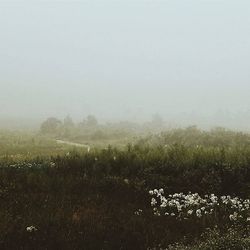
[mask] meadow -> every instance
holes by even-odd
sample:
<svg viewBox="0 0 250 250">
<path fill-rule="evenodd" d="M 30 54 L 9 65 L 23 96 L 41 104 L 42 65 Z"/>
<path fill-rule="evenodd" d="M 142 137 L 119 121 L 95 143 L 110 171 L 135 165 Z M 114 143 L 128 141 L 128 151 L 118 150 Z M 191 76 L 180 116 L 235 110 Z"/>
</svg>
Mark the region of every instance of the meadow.
<svg viewBox="0 0 250 250">
<path fill-rule="evenodd" d="M 35 132 L 26 132 L 0 131 L 0 249 L 168 249 L 175 250 L 186 249 L 190 250 L 207 249 L 250 249 L 250 134 L 230 131 L 220 128 L 209 131 L 202 131 L 193 126 L 186 129 L 178 129 L 144 135 L 139 138 L 132 137 L 131 143 L 127 143 L 128 135 L 120 134 L 118 146 L 107 141 L 98 142 L 98 138 L 87 142 L 91 145 L 90 149 L 61 144 L 50 136 Z M 61 140 L 70 139 L 62 135 Z"/>
</svg>

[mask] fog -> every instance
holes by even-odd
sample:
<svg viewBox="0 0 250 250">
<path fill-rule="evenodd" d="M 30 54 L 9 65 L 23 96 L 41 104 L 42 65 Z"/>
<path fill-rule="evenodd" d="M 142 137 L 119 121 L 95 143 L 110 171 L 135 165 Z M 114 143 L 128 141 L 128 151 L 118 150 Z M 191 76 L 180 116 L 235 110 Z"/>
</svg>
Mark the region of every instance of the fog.
<svg viewBox="0 0 250 250">
<path fill-rule="evenodd" d="M 102 121 L 117 120 L 143 121 L 151 119 L 152 114 L 158 113 L 169 123 L 179 125 L 197 124 L 202 127 L 219 125 L 233 128 L 250 129 L 250 72 L 249 68 L 250 52 L 250 2 L 242 0 L 165 0 L 161 1 L 127 0 L 112 1 L 108 0 L 70 1 L 22 1 L 0 0 L 0 120 L 20 119 L 41 120 L 51 116 L 63 117 L 69 114 L 75 119 L 81 120 L 85 115 L 94 114 Z"/>
</svg>

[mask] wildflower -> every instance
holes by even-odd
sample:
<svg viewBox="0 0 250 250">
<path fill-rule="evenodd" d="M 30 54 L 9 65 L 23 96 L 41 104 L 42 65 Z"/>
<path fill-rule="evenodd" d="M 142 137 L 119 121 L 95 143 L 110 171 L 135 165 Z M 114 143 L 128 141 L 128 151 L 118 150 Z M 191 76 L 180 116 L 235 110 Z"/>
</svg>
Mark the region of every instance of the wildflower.
<svg viewBox="0 0 250 250">
<path fill-rule="evenodd" d="M 237 203 L 238 202 L 234 199 L 231 200 L 233 205 L 236 205 Z"/>
<path fill-rule="evenodd" d="M 161 215 L 159 211 L 155 211 L 157 212 L 154 212 L 155 217 L 156 216 L 160 216 Z"/>
<path fill-rule="evenodd" d="M 177 209 L 179 213 L 180 212 L 182 211 L 182 206 L 181 205 L 177 205 Z"/>
<path fill-rule="evenodd" d="M 237 212 L 232 213 L 234 214 L 230 214 L 229 219 L 232 221 L 236 221 L 237 220 L 237 216 L 238 216 Z"/>
<path fill-rule="evenodd" d="M 212 203 L 216 204 L 218 199 L 218 197 L 213 194 L 210 195 L 210 201 L 211 199 Z"/>
<path fill-rule="evenodd" d="M 155 198 L 152 198 L 151 201 L 151 206 L 153 206 L 157 204 L 157 202 Z"/>
<path fill-rule="evenodd" d="M 155 215 L 159 215 L 161 211 L 161 215 L 169 216 L 176 216 L 176 219 L 188 219 L 193 214 L 199 218 L 200 218 L 204 215 L 213 215 L 215 208 L 220 210 L 221 209 L 227 213 L 227 215 L 231 221 L 235 221 L 242 218 L 248 222 L 250 222 L 250 217 L 247 217 L 250 207 L 250 200 L 243 200 L 237 197 L 232 198 L 229 196 L 219 196 L 219 197 L 214 194 L 203 196 L 206 198 L 202 198 L 198 193 L 193 193 L 189 192 L 186 196 L 182 193 L 169 194 L 166 198 L 163 194 L 163 189 L 155 189 L 149 191 L 149 195 L 157 196 L 151 199 L 151 206 L 153 206 L 153 210 Z M 169 208 L 173 212 L 171 213 L 168 212 Z M 244 210 L 244 214 L 242 213 Z"/>
<path fill-rule="evenodd" d="M 164 194 L 164 190 L 161 188 L 160 190 L 159 188 L 159 193 L 162 194 Z"/>
<path fill-rule="evenodd" d="M 166 207 L 167 207 L 167 203 L 165 202 L 161 202 L 163 203 L 159 206 L 163 208 Z"/>
<path fill-rule="evenodd" d="M 196 216 L 199 218 L 203 217 L 202 216 L 201 210 L 199 209 L 197 209 L 196 212 Z"/>
<path fill-rule="evenodd" d="M 158 190 L 156 189 L 154 189 L 154 194 L 158 195 L 156 194 L 158 194 Z"/>
<path fill-rule="evenodd" d="M 27 232 L 34 232 L 38 230 L 35 226 L 28 226 L 26 229 Z"/>
<path fill-rule="evenodd" d="M 152 191 L 151 189 L 149 192 L 150 195 L 153 195 L 154 193 L 153 189 Z"/>
<path fill-rule="evenodd" d="M 136 210 L 134 214 L 138 216 L 142 214 L 142 210 L 140 208 L 137 212 Z"/>
<path fill-rule="evenodd" d="M 129 180 L 128 179 L 124 179 L 124 182 L 127 184 L 129 184 Z"/>
<path fill-rule="evenodd" d="M 50 167 L 52 167 L 52 168 L 56 166 L 57 165 L 53 162 L 50 162 Z"/>
</svg>

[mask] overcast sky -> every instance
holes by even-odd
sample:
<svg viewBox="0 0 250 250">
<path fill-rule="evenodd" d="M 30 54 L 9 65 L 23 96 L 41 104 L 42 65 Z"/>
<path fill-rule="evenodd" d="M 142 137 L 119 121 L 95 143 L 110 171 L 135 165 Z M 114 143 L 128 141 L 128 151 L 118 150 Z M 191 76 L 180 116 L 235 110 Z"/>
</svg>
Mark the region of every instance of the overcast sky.
<svg viewBox="0 0 250 250">
<path fill-rule="evenodd" d="M 232 112 L 250 110 L 250 1 L 238 0 L 158 0 L 150 1 L 142 0 L 62 1 L 0 0 L 0 116 L 43 117 L 54 115 L 61 116 L 70 114 L 74 117 L 82 117 L 91 112 L 102 118 L 113 119 L 142 118 L 149 117 L 154 113 L 165 115 L 184 112 L 206 115 L 223 109 Z"/>
</svg>

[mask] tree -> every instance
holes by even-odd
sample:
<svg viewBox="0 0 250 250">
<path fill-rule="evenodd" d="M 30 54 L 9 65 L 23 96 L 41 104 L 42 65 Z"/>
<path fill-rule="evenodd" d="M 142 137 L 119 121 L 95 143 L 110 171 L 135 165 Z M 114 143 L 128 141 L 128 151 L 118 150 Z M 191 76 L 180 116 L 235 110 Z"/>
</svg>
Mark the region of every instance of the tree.
<svg viewBox="0 0 250 250">
<path fill-rule="evenodd" d="M 88 115 L 87 118 L 86 122 L 87 126 L 93 127 L 98 125 L 98 122 L 95 116 L 91 115 Z"/>
<path fill-rule="evenodd" d="M 74 127 L 74 123 L 72 119 L 68 114 L 64 119 L 64 127 L 66 128 L 70 128 Z"/>
<path fill-rule="evenodd" d="M 41 129 L 40 127 L 41 132 L 45 134 L 50 133 L 54 133 L 61 127 L 62 123 L 60 120 L 54 117 L 51 117 L 49 118 L 41 124 Z"/>
<path fill-rule="evenodd" d="M 86 119 L 82 120 L 84 121 L 80 123 L 80 126 L 85 127 L 94 127 L 98 125 L 98 122 L 95 116 L 91 115 L 88 115 Z"/>
</svg>

